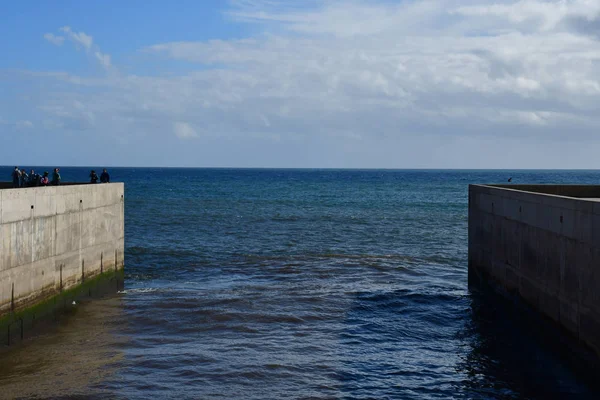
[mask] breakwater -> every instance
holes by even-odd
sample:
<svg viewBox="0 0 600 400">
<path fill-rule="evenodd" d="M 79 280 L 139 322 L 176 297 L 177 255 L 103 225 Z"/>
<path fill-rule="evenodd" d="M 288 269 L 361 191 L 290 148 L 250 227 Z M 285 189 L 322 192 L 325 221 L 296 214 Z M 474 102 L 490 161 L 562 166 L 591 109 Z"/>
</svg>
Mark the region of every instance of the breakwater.
<svg viewBox="0 0 600 400">
<path fill-rule="evenodd" d="M 122 272 L 124 265 L 124 185 L 120 183 L 90 185 L 86 184 L 14 189 L 8 189 L 6 185 L 0 186 L 0 341 L 5 344 L 22 337 L 36 322 L 53 313 L 58 308 L 67 308 L 75 299 L 118 288 L 122 283 Z"/>
<path fill-rule="evenodd" d="M 469 185 L 469 282 L 486 282 L 508 297 L 515 298 L 540 315 L 555 328 L 556 332 L 568 338 L 568 352 L 577 353 L 588 361 L 597 362 L 600 349 L 600 186 L 584 185 Z"/>
</svg>

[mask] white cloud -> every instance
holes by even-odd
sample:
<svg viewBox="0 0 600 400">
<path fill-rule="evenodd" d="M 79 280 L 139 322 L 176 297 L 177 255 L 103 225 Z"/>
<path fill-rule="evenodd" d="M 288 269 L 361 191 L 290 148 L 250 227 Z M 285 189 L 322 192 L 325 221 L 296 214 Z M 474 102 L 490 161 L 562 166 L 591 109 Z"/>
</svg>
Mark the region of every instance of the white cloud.
<svg viewBox="0 0 600 400">
<path fill-rule="evenodd" d="M 57 45 L 57 46 L 61 46 L 64 42 L 64 40 L 65 38 L 61 36 L 57 36 L 51 33 L 46 33 L 45 35 L 44 33 L 44 38 L 51 43 Z"/>
<path fill-rule="evenodd" d="M 82 45 L 87 51 L 91 50 L 93 42 L 93 38 L 83 32 L 74 32 L 69 26 L 65 26 L 61 28 L 60 27 L 60 31 L 64 32 L 67 36 L 77 44 Z"/>
<path fill-rule="evenodd" d="M 303 2 L 294 2 L 272 1 L 233 1 L 238 7 L 228 13 L 234 20 L 263 24 L 268 23 L 275 23 L 283 29 L 313 36 L 325 34 L 341 37 L 369 36 L 391 31 L 396 32 L 410 32 L 419 33 L 433 29 L 435 24 L 431 17 L 443 16 L 447 9 L 457 0 L 428 0 L 399 2 L 395 3 L 386 1 L 380 2 L 358 1 L 345 2 L 339 1 L 310 1 L 302 6 Z"/>
<path fill-rule="evenodd" d="M 281 122 L 302 129 L 311 124 L 323 132 L 344 131 L 362 136 L 374 126 L 379 126 L 383 135 L 405 135 L 411 132 L 450 134 L 446 128 L 470 130 L 474 122 L 485 125 L 487 135 L 506 131 L 500 125 L 542 121 L 534 117 L 559 110 L 562 114 L 585 118 L 596 105 L 600 75 L 594 66 L 600 59 L 600 45 L 593 39 L 562 28 L 549 31 L 545 25 L 532 34 L 515 23 L 510 29 L 494 20 L 482 21 L 455 2 L 427 1 L 419 2 L 343 5 L 339 3 L 323 3 L 322 7 L 309 10 L 290 10 L 279 3 L 268 2 L 273 12 L 251 11 L 245 1 L 243 10 L 231 12 L 232 17 L 268 24 L 277 22 L 280 29 L 306 33 L 302 35 L 270 34 L 262 37 L 233 41 L 187 42 L 166 43 L 150 47 L 146 51 L 174 59 L 206 65 L 227 65 L 233 67 L 217 73 L 230 103 L 244 103 L 235 108 L 245 115 L 245 109 L 256 111 L 271 122 L 269 128 L 282 129 Z M 467 114 L 454 114 L 446 112 L 449 107 L 470 110 Z M 279 113 L 273 105 L 284 101 L 287 113 Z M 520 3 L 505 3 L 504 7 L 522 8 Z M 262 7 L 267 3 L 253 1 L 251 7 Z M 513 115 L 513 119 L 499 118 L 494 115 Z M 352 31 L 360 19 L 362 28 Z M 547 18 L 548 12 L 540 12 L 540 18 Z M 592 118 L 592 123 L 600 124 L 600 120 Z M 561 3 L 553 5 L 560 12 Z M 485 110 L 496 109 L 496 114 Z"/>
<path fill-rule="evenodd" d="M 23 121 L 17 121 L 15 125 L 16 125 L 17 128 L 22 129 L 31 129 L 35 126 L 34 125 L 31 121 L 25 120 L 21 120 Z"/>
<path fill-rule="evenodd" d="M 197 133 L 189 123 L 183 122 L 176 122 L 173 124 L 173 128 L 175 135 L 181 139 L 188 139 L 198 137 Z"/>
<path fill-rule="evenodd" d="M 82 103 L 81 101 L 71 97 L 60 97 L 48 101 L 47 104 L 39 106 L 39 109 L 44 112 L 45 119 L 44 124 L 47 128 L 58 129 L 62 129 L 70 131 L 86 131 L 95 127 L 96 121 L 96 116 L 95 112 L 91 110 L 89 106 Z"/>
<path fill-rule="evenodd" d="M 555 29 L 568 18 L 579 17 L 591 20 L 598 16 L 600 12 L 600 2 L 593 0 L 543 1 L 537 0 L 522 0 L 520 1 L 507 3 L 478 5 L 459 7 L 456 12 L 465 16 L 478 17 L 494 17 L 507 20 L 509 24 L 528 24 L 535 28 L 544 31 Z"/>
<path fill-rule="evenodd" d="M 97 60 L 104 69 L 108 70 L 112 68 L 111 56 L 100 51 L 99 47 L 93 43 L 93 37 L 81 31 L 77 32 L 73 31 L 71 27 L 65 26 L 59 29 L 62 32 L 74 43 L 78 49 L 82 48 L 96 60 Z M 56 45 L 61 45 L 64 41 L 65 37 L 61 36 L 57 36 L 51 33 L 46 33 L 43 38 Z"/>
<path fill-rule="evenodd" d="M 34 125 L 31 121 L 27 120 L 23 120 L 11 121 L 4 119 L 0 116 L 0 125 L 2 125 L 6 127 L 13 128 L 19 130 L 24 130 L 31 129 L 35 126 Z"/>
<path fill-rule="evenodd" d="M 95 57 L 96 57 L 103 67 L 108 68 L 112 67 L 111 66 L 111 59 L 110 55 L 101 53 L 97 51 L 97 52 L 94 53 Z"/>
<path fill-rule="evenodd" d="M 556 141 L 591 140 L 600 128 L 600 41 L 588 31 L 600 20 L 600 2 L 585 0 L 553 1 L 520 1 L 498 0 L 491 6 L 486 0 L 363 1 L 347 2 L 311 0 L 304 1 L 240 0 L 226 14 L 236 23 L 252 23 L 262 33 L 244 39 L 157 43 L 144 49 L 144 70 L 155 73 L 118 73 L 97 77 L 82 77 L 65 72 L 29 73 L 27 78 L 56 81 L 57 88 L 40 97 L 39 109 L 48 126 L 60 126 L 132 138 L 143 137 L 161 138 L 165 135 L 187 139 L 200 136 L 212 140 L 248 139 L 289 145 L 295 150 L 303 143 L 318 144 L 332 154 L 341 149 L 354 149 L 349 162 L 392 165 L 400 159 L 390 150 L 399 147 L 413 148 L 404 158 L 417 162 L 429 158 L 427 137 L 435 137 L 434 144 L 450 140 L 492 143 L 509 137 Z M 105 68 L 115 70 L 112 59 L 95 45 L 91 36 L 64 27 L 61 32 L 81 46 Z M 184 61 L 185 69 L 158 70 L 152 59 L 166 58 L 171 66 Z"/>
</svg>

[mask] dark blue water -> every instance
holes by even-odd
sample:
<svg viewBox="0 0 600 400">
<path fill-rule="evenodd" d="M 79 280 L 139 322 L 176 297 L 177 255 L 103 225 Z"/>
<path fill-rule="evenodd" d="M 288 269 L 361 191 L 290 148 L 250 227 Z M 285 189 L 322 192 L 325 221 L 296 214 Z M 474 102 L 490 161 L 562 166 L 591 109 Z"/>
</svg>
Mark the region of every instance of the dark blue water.
<svg viewBox="0 0 600 400">
<path fill-rule="evenodd" d="M 0 377 L 0 392 L 18 396 L 144 399 L 148 398 L 341 399 L 505 399 L 598 398 L 599 393 L 583 381 L 533 334 L 467 288 L 467 192 L 469 183 L 503 183 L 511 175 L 514 183 L 600 183 L 600 171 L 463 171 L 111 169 L 112 179 L 126 182 L 126 291 L 86 305 L 56 331 L 23 345 L 4 356 L 4 375 Z M 88 169 L 62 168 L 63 180 L 86 180 Z M 8 178 L 11 168 L 1 168 L 0 173 Z"/>
</svg>

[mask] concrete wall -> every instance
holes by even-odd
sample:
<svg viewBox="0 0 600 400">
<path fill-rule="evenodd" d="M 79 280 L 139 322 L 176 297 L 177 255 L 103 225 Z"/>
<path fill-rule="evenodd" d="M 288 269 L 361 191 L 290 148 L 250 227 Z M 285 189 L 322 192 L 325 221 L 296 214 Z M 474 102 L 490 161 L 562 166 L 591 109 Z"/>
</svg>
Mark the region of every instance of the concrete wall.
<svg viewBox="0 0 600 400">
<path fill-rule="evenodd" d="M 533 308 L 556 324 L 581 344 L 585 345 L 600 356 L 600 202 L 596 201 L 541 193 L 542 189 L 538 187 L 538 193 L 522 191 L 530 187 L 516 185 L 499 187 L 476 185 L 469 186 L 469 281 L 484 279 L 491 282 L 505 294 L 515 294 Z M 585 189 L 578 188 L 574 193 L 600 193 L 600 187 L 596 186 Z M 559 187 L 544 186 L 549 191 L 560 191 Z"/>
<path fill-rule="evenodd" d="M 0 190 L 0 317 L 14 311 L 22 310 L 73 287 L 104 272 L 124 268 L 124 185 L 120 183 L 81 185 Z"/>
</svg>

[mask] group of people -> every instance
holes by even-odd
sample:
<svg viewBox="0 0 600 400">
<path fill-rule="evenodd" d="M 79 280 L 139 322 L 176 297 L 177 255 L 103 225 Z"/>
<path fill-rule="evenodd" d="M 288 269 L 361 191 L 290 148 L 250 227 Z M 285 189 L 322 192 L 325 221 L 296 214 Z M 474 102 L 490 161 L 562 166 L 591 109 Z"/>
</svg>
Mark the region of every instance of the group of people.
<svg viewBox="0 0 600 400">
<path fill-rule="evenodd" d="M 47 170 L 41 175 L 37 173 L 32 169 L 28 175 L 25 169 L 20 169 L 17 165 L 14 169 L 12 173 L 12 179 L 13 187 L 16 188 L 32 187 L 54 185 L 60 185 L 61 179 L 59 168 L 55 168 L 50 179 L 49 174 Z"/>
<path fill-rule="evenodd" d="M 48 171 L 46 171 L 41 175 L 37 173 L 32 169 L 28 175 L 25 169 L 20 169 L 17 165 L 12 172 L 12 178 L 13 188 L 21 188 L 53 185 L 57 186 L 61 184 L 60 168 L 54 168 L 51 178 Z M 99 178 L 94 170 L 91 171 L 90 176 L 90 183 L 98 183 L 98 181 L 105 183 L 110 183 L 110 176 L 105 168 Z"/>
<path fill-rule="evenodd" d="M 110 183 L 110 176 L 107 171 L 108 170 L 104 169 L 99 178 L 95 170 L 91 170 L 90 177 L 90 183 L 97 183 L 99 179 L 101 183 Z"/>
</svg>

